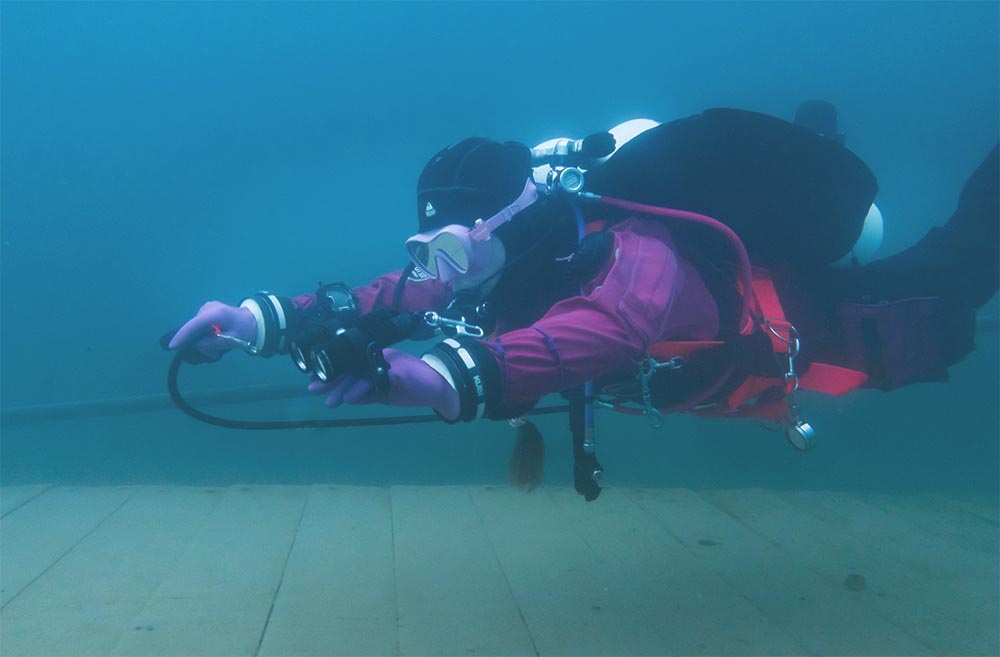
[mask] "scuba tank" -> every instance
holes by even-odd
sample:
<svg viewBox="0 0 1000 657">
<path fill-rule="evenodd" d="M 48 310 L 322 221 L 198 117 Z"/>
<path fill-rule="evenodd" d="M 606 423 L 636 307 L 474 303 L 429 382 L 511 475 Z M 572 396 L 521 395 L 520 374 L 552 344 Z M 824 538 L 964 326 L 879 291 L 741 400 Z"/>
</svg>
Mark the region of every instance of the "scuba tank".
<svg viewBox="0 0 1000 657">
<path fill-rule="evenodd" d="M 835 264 L 856 264 L 871 255 L 881 238 L 881 215 L 872 204 L 878 188 L 875 177 L 861 159 L 837 141 L 809 129 L 769 115 L 734 109 L 712 109 L 695 116 L 661 124 L 644 119 L 627 122 L 609 131 L 616 137 L 613 154 L 575 162 L 587 180 L 576 183 L 586 192 L 626 199 L 648 205 L 681 209 L 713 217 L 730 227 L 744 244 L 753 264 L 801 270 Z M 547 182 L 558 170 L 588 140 L 561 140 L 548 141 L 535 148 L 535 182 Z M 562 143 L 567 156 L 552 159 Z M 695 241 L 705 242 L 703 233 L 694 234 Z M 548 165 L 555 160 L 556 172 Z"/>
</svg>

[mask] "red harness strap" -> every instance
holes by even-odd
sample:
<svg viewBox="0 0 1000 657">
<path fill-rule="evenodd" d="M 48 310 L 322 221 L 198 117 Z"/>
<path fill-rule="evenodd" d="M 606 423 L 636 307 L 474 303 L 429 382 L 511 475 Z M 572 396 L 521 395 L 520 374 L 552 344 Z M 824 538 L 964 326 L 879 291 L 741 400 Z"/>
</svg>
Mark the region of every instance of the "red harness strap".
<svg viewBox="0 0 1000 657">
<path fill-rule="evenodd" d="M 789 406 L 787 394 L 798 388 L 806 389 L 832 395 L 841 395 L 860 387 L 868 377 L 865 373 L 824 363 L 812 363 L 807 372 L 799 376 L 794 367 L 795 357 L 798 353 L 798 335 L 796 329 L 786 318 L 769 272 L 760 268 L 753 268 L 753 311 L 758 323 L 758 328 L 769 336 L 774 353 L 789 367 L 784 378 L 751 375 L 724 399 L 711 407 L 685 411 L 708 417 L 752 417 L 777 421 L 785 416 Z M 685 358 L 696 352 L 725 344 L 719 341 L 661 341 L 650 346 L 649 356 L 661 361 L 680 356 Z"/>
<path fill-rule="evenodd" d="M 763 330 L 767 330 L 776 354 L 788 354 L 791 341 L 798 341 L 797 333 L 792 325 L 786 319 L 771 277 L 765 269 L 755 268 L 753 278 L 755 308 L 758 310 Z M 805 374 L 797 376 L 799 388 L 811 390 L 832 395 L 841 395 L 856 389 L 868 379 L 866 373 L 824 363 L 813 362 Z"/>
<path fill-rule="evenodd" d="M 756 316 L 758 330 L 764 331 L 770 339 L 773 351 L 789 367 L 784 378 L 751 375 L 723 400 L 709 408 L 685 411 L 705 416 L 728 417 L 755 417 L 763 419 L 777 420 L 785 416 L 789 406 L 787 394 L 798 388 L 834 395 L 841 395 L 856 389 L 867 380 L 867 375 L 862 372 L 828 364 L 813 362 L 805 373 L 800 375 L 794 368 L 794 359 L 798 352 L 798 335 L 796 329 L 786 318 L 769 272 L 756 266 L 752 271 L 752 315 Z M 650 346 L 648 355 L 659 361 L 666 361 L 676 357 L 686 358 L 699 351 L 723 345 L 722 341 L 660 341 Z M 585 233 L 603 229 L 605 221 L 594 221 L 586 224 Z M 671 408 L 673 412 L 684 409 Z"/>
<path fill-rule="evenodd" d="M 660 341 L 650 345 L 648 352 L 650 356 L 659 361 L 665 361 L 676 357 L 687 358 L 692 354 L 696 353 L 709 348 L 723 346 L 725 343 L 721 341 Z"/>
<path fill-rule="evenodd" d="M 864 384 L 868 377 L 866 373 L 824 363 L 813 363 L 805 374 L 800 377 L 800 388 L 821 392 L 830 395 L 842 395 L 852 391 Z"/>
</svg>

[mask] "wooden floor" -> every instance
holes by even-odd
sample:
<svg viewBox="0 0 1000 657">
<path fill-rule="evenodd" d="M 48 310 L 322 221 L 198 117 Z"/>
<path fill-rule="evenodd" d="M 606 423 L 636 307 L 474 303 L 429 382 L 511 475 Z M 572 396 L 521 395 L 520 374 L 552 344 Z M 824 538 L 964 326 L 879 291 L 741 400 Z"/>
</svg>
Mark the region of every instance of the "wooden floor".
<svg viewBox="0 0 1000 657">
<path fill-rule="evenodd" d="M 316 486 L 306 487 L 18 487 L 2 489 L 2 576 L 0 654 L 13 655 L 679 655 L 709 654 L 922 655 L 998 654 L 998 528 L 996 507 L 982 500 L 938 496 L 910 497 L 752 490 L 607 489 L 598 501 L 587 505 L 571 489 L 549 488 L 527 495 L 501 487 L 364 487 Z"/>
</svg>

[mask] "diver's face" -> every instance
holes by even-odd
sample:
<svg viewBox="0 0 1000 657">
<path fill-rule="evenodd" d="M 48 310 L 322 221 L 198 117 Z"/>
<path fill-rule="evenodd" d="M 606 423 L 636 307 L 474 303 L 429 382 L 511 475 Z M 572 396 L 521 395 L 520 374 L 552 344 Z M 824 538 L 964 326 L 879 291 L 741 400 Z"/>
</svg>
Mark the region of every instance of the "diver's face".
<svg viewBox="0 0 1000 657">
<path fill-rule="evenodd" d="M 479 288 L 479 297 L 486 297 L 494 289 L 502 274 L 499 274 L 506 262 L 506 252 L 502 242 L 497 236 L 493 235 L 486 242 L 490 247 L 488 264 L 484 267 L 478 268 L 474 275 L 460 273 L 442 259 L 438 263 L 438 272 L 440 280 L 444 283 L 449 284 L 454 292 L 464 291 Z"/>
</svg>

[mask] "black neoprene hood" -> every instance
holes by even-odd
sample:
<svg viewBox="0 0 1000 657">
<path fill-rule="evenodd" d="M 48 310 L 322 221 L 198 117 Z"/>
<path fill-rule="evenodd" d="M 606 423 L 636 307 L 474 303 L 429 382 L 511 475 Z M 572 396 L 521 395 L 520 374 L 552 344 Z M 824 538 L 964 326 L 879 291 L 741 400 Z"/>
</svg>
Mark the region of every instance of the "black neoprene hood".
<svg viewBox="0 0 1000 657">
<path fill-rule="evenodd" d="M 531 176 L 530 151 L 524 146 L 515 142 L 502 143 L 482 138 L 468 138 L 439 152 L 427 163 L 417 182 L 417 212 L 419 231 L 424 232 L 452 224 L 471 226 L 478 219 L 486 219 L 516 200 L 523 190 L 526 180 Z"/>
</svg>

